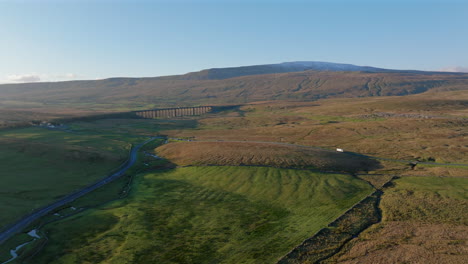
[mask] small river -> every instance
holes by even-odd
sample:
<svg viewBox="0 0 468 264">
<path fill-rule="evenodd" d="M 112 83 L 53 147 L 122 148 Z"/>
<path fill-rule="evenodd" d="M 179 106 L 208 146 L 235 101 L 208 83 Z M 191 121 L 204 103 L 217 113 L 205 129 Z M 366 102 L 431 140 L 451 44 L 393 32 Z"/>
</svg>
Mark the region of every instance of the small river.
<svg viewBox="0 0 468 264">
<path fill-rule="evenodd" d="M 11 258 L 8 260 L 2 263 L 3 264 L 9 263 L 10 262 L 14 260 L 18 257 L 18 251 L 25 246 L 37 240 L 38 239 L 40 239 L 40 237 L 37 233 L 37 231 L 38 230 L 34 229 L 27 233 L 27 234 L 33 238 L 32 240 L 24 243 L 18 246 L 14 249 L 11 249 L 10 252 Z"/>
</svg>

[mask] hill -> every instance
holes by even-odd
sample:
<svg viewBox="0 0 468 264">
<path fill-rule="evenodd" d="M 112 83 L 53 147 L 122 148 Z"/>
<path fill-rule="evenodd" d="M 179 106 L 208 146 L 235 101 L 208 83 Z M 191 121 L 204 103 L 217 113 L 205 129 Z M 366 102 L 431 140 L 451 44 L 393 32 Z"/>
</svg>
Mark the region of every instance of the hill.
<svg viewBox="0 0 468 264">
<path fill-rule="evenodd" d="M 305 61 L 298 61 L 296 62 L 287 62 L 276 64 L 259 65 L 223 68 L 216 68 L 208 69 L 197 72 L 188 73 L 178 77 L 177 79 L 188 80 L 218 80 L 251 75 L 256 75 L 278 73 L 298 72 L 311 70 L 318 71 L 354 71 L 377 72 L 388 72 L 393 70 L 364 66 L 358 66 L 350 64 L 333 63 L 327 62 Z"/>
<path fill-rule="evenodd" d="M 0 85 L 0 112 L 4 109 L 10 110 L 6 117 L 11 116 L 11 111 L 42 113 L 65 113 L 70 116 L 76 112 L 107 112 L 124 111 L 172 106 L 215 105 L 236 104 L 269 100 L 281 100 L 312 101 L 325 98 L 348 98 L 382 96 L 398 96 L 422 93 L 430 90 L 434 91 L 465 90 L 468 86 L 468 74 L 432 72 L 400 71 L 341 64 L 310 62 L 294 62 L 288 63 L 231 68 L 213 69 L 183 75 L 148 78 L 114 78 L 90 81 L 77 81 L 42 83 L 6 84 Z M 14 114 L 18 116 L 27 116 L 29 115 Z"/>
</svg>

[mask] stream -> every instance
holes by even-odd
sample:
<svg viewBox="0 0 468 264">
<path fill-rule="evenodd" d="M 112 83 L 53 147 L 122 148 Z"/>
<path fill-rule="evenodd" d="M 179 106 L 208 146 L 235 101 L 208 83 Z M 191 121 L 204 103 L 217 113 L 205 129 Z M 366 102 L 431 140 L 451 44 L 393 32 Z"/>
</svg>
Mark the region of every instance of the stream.
<svg viewBox="0 0 468 264">
<path fill-rule="evenodd" d="M 10 262 L 14 260 L 18 257 L 18 251 L 25 246 L 37 240 L 38 239 L 40 239 L 40 237 L 37 233 L 37 231 L 38 230 L 34 229 L 27 233 L 31 238 L 32 236 L 33 240 L 24 243 L 18 246 L 14 249 L 11 249 L 10 252 L 11 258 L 0 264 L 5 264 Z"/>
</svg>

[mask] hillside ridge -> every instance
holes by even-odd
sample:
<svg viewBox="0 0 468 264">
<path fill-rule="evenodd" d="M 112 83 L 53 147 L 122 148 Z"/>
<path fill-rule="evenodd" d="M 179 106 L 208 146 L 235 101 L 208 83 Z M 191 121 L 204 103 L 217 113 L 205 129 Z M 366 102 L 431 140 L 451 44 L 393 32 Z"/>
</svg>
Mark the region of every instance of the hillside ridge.
<svg viewBox="0 0 468 264">
<path fill-rule="evenodd" d="M 279 64 L 213 69 L 182 75 L 160 77 L 128 78 L 123 77 L 89 81 L 77 81 L 38 83 L 8 84 L 0 85 L 0 109 L 18 109 L 28 105 L 59 105 L 71 106 L 78 104 L 94 104 L 119 105 L 131 110 L 160 107 L 234 104 L 268 100 L 300 100 L 309 101 L 326 98 L 348 98 L 378 96 L 401 96 L 421 93 L 433 90 L 447 91 L 458 90 L 466 90 L 468 86 L 468 74 L 390 70 L 364 66 L 317 62 L 288 62 Z"/>
</svg>

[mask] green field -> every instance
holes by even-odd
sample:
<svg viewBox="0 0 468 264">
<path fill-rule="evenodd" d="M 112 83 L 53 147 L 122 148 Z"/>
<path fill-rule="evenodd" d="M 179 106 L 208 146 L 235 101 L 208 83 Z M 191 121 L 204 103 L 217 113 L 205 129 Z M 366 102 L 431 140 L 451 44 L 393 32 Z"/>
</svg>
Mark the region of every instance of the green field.
<svg viewBox="0 0 468 264">
<path fill-rule="evenodd" d="M 142 142 L 145 137 L 133 138 L 114 137 L 111 135 L 88 132 L 84 133 L 76 133 L 33 127 L 21 129 L 0 131 L 0 164 L 9 166 L 0 166 L 0 177 L 2 181 L 2 187 L 0 191 L 0 228 L 1 228 L 35 209 L 46 205 L 57 199 L 104 177 L 126 160 L 132 142 Z"/>
<path fill-rule="evenodd" d="M 84 122 L 75 122 L 70 125 L 70 128 L 74 131 L 82 133 L 100 133 L 113 136 L 126 137 L 138 135 L 139 136 L 151 136 L 162 130 L 175 129 L 187 129 L 194 128 L 198 121 L 191 119 L 172 120 L 150 119 L 131 119 L 123 118 L 121 119 L 101 119 Z"/>
<path fill-rule="evenodd" d="M 136 176 L 130 196 L 126 200 L 114 202 L 100 208 L 88 211 L 64 221 L 45 226 L 42 230 L 49 234 L 49 243 L 33 262 L 36 263 L 273 263 L 292 248 L 330 222 L 358 201 L 373 191 L 367 183 L 350 176 L 313 173 L 306 171 L 256 167 L 187 167 Z"/>
</svg>

